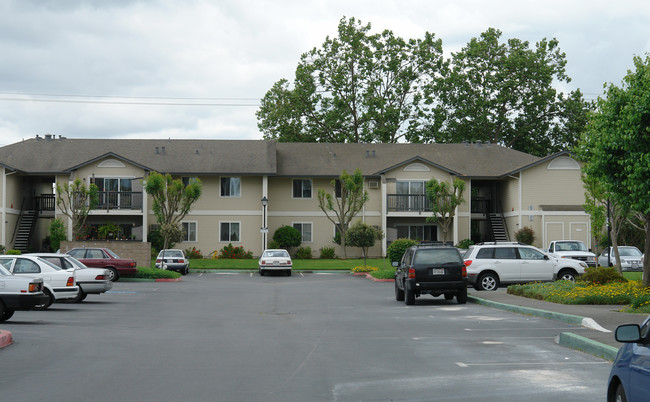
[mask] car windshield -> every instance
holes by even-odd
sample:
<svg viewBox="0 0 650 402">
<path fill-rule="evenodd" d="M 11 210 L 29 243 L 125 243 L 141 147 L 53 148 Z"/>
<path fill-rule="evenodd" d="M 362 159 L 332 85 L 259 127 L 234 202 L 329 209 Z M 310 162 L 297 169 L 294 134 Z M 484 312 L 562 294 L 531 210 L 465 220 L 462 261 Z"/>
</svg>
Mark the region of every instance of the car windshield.
<svg viewBox="0 0 650 402">
<path fill-rule="evenodd" d="M 184 256 L 181 250 L 163 250 L 159 253 L 159 257 L 163 258 L 163 254 L 165 258 L 183 258 Z"/>
<path fill-rule="evenodd" d="M 87 268 L 87 266 L 75 258 L 71 256 L 66 256 L 68 257 L 65 257 L 67 261 L 71 263 L 76 269 L 83 269 Z"/>
<path fill-rule="evenodd" d="M 580 242 L 557 242 L 556 245 L 556 250 L 559 251 L 588 251 L 584 243 Z"/>
<path fill-rule="evenodd" d="M 51 262 L 39 257 L 38 260 L 38 261 L 43 263 L 53 268 L 58 271 L 59 270 L 62 268 L 52 263 Z"/>
<path fill-rule="evenodd" d="M 414 264 L 433 264 L 440 265 L 448 263 L 455 263 L 462 264 L 462 261 L 458 252 L 456 249 L 426 249 L 422 250 L 418 250 L 416 254 Z"/>
<path fill-rule="evenodd" d="M 117 259 L 121 258 L 111 250 L 109 249 L 104 249 L 106 253 L 107 253 L 112 257 L 116 259 Z"/>
<path fill-rule="evenodd" d="M 642 253 L 637 248 L 633 247 L 619 247 L 619 252 L 621 256 L 625 256 L 640 257 L 642 256 Z"/>
<path fill-rule="evenodd" d="M 10 276 L 11 274 L 5 266 L 5 264 L 8 266 L 10 266 L 11 262 L 11 260 L 0 260 L 0 276 Z"/>
<path fill-rule="evenodd" d="M 265 251 L 263 255 L 263 257 L 268 258 L 289 258 L 289 255 L 287 251 L 281 250 L 275 250 L 273 251 Z"/>
</svg>

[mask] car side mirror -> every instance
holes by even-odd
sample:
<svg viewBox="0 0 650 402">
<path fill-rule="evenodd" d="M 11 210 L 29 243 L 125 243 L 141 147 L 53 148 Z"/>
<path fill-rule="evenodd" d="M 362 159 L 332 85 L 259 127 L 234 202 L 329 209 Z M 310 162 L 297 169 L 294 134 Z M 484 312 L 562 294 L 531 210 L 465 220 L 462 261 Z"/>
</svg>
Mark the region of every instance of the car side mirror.
<svg viewBox="0 0 650 402">
<path fill-rule="evenodd" d="M 640 333 L 640 326 L 637 324 L 625 324 L 617 327 L 615 331 L 615 338 L 618 342 L 627 343 L 635 343 L 640 342 L 641 338 Z"/>
<path fill-rule="evenodd" d="M 544 260 L 549 260 L 550 259 L 548 255 L 544 255 Z"/>
</svg>

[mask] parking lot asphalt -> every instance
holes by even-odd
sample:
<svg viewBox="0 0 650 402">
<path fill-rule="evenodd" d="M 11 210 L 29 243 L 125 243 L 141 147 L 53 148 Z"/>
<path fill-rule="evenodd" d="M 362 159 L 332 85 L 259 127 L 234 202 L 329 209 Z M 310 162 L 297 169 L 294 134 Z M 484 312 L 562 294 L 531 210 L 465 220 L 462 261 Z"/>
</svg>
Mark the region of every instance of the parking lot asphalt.
<svg viewBox="0 0 650 402">
<path fill-rule="evenodd" d="M 561 333 L 556 340 L 559 344 L 611 360 L 615 358 L 617 352 L 621 345 L 614 339 L 614 331 L 618 325 L 634 323 L 641 324 L 647 316 L 642 314 L 633 314 L 620 311 L 625 307 L 621 305 L 568 305 L 554 303 L 508 294 L 504 287 L 495 291 L 470 291 L 468 301 L 504 310 L 541 317 L 553 320 L 560 321 L 580 326 L 580 331 Z"/>
<path fill-rule="evenodd" d="M 641 324 L 647 316 L 622 312 L 623 305 L 567 305 L 554 303 L 508 294 L 505 288 L 501 288 L 495 291 L 470 291 L 468 301 L 490 307 L 522 314 L 531 315 L 576 325 L 580 327 L 580 331 L 572 332 L 566 332 L 559 334 L 556 340 L 559 344 L 604 358 L 613 361 L 621 344 L 614 339 L 614 331 L 618 325 L 633 323 Z M 12 344 L 12 337 L 11 332 L 0 329 L 0 348 Z"/>
</svg>

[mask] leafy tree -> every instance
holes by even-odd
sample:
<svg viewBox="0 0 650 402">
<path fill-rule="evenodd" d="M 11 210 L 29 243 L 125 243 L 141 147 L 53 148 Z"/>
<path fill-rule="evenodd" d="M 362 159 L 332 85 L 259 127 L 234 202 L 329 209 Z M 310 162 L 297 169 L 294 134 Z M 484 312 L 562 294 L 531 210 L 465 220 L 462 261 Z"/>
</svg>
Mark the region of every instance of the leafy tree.
<svg viewBox="0 0 650 402">
<path fill-rule="evenodd" d="M 607 211 L 606 208 L 606 196 L 603 187 L 598 181 L 591 178 L 583 173 L 581 176 L 585 189 L 585 203 L 583 207 L 590 217 L 591 229 L 591 235 L 596 240 L 596 244 L 599 245 L 602 239 L 602 229 L 606 222 Z"/>
<path fill-rule="evenodd" d="M 62 213 L 70 219 L 73 239 L 79 238 L 86 221 L 89 211 L 97 206 L 98 202 L 98 187 L 92 182 L 88 187 L 78 178 L 71 183 L 63 183 L 63 185 L 57 185 L 56 196 L 56 203 Z"/>
<path fill-rule="evenodd" d="M 426 193 L 431 205 L 433 215 L 427 218 L 427 222 L 435 222 L 439 224 L 442 231 L 442 243 L 446 242 L 447 233 L 449 232 L 451 224 L 454 218 L 456 207 L 465 202 L 463 196 L 465 186 L 465 182 L 457 178 L 451 183 L 444 181 L 439 181 L 434 178 L 426 182 Z"/>
<path fill-rule="evenodd" d="M 273 241 L 278 243 L 279 247 L 287 250 L 292 247 L 298 247 L 301 243 L 301 232 L 293 226 L 285 225 L 277 229 L 274 233 L 273 237 Z"/>
<path fill-rule="evenodd" d="M 49 232 L 50 246 L 53 251 L 60 250 L 60 242 L 67 239 L 65 227 L 63 220 L 59 218 L 54 218 L 50 223 L 49 228 Z"/>
<path fill-rule="evenodd" d="M 582 159 L 586 162 L 583 168 L 584 173 L 592 179 L 601 182 L 605 190 L 621 207 L 639 216 L 645 229 L 645 244 L 644 249 L 646 257 L 650 252 L 650 177 L 650 56 L 646 55 L 645 59 L 638 56 L 634 57 L 635 70 L 628 71 L 620 88 L 612 84 L 606 85 L 606 98 L 599 98 L 596 103 L 597 109 L 590 117 L 586 132 L 582 137 L 578 151 Z M 645 257 L 643 280 L 644 286 L 650 286 L 650 259 Z"/>
<path fill-rule="evenodd" d="M 169 173 L 164 175 L 154 171 L 149 174 L 145 181 L 144 186 L 146 192 L 153 197 L 152 209 L 161 227 L 160 231 L 164 239 L 163 249 L 167 249 L 170 241 L 177 242 L 181 240 L 182 232 L 180 228 L 180 223 L 190 210 L 192 205 L 200 198 L 202 190 L 202 182 L 198 179 L 192 179 L 186 187 L 180 179 L 173 179 Z"/>
<path fill-rule="evenodd" d="M 346 234 L 350 223 L 355 216 L 363 207 L 368 200 L 368 193 L 363 187 L 364 181 L 362 173 L 360 169 L 356 169 L 352 176 L 344 170 L 338 180 L 340 184 L 340 197 L 336 196 L 337 180 L 332 180 L 330 184 L 333 194 L 322 189 L 318 189 L 318 194 L 319 208 L 324 212 L 326 216 L 338 229 L 341 235 L 341 245 L 343 249 L 343 258 L 347 258 L 346 249 Z"/>
<path fill-rule="evenodd" d="M 342 18 L 339 23 L 337 38 L 327 37 L 321 48 L 315 48 L 302 55 L 296 70 L 293 86 L 285 78 L 276 82 L 261 101 L 261 107 L 257 112 L 258 126 L 266 139 L 275 139 L 285 142 L 397 142 L 401 139 L 418 142 L 420 130 L 434 122 L 432 105 L 425 99 L 432 94 L 443 63 L 441 40 L 435 38 L 434 34 L 426 33 L 422 39 L 405 40 L 396 36 L 389 29 L 377 34 L 370 34 L 371 24 L 364 25 L 354 18 Z"/>
<path fill-rule="evenodd" d="M 374 246 L 376 241 L 383 238 L 383 233 L 381 230 L 366 224 L 360 221 L 351 226 L 347 232 L 346 237 L 347 244 L 353 247 L 358 247 L 362 249 L 364 261 L 364 267 L 366 267 L 367 253 L 369 248 Z"/>
<path fill-rule="evenodd" d="M 573 147 L 584 130 L 587 117 L 587 107 L 579 90 L 566 95 L 556 91 L 553 84 L 571 81 L 565 72 L 566 58 L 560 50 L 558 40 L 541 39 L 532 50 L 526 40 L 510 39 L 505 43 L 500 43 L 501 31 L 491 27 L 477 38 L 471 39 L 468 45 L 453 55 L 443 83 L 438 93 L 446 115 L 445 125 L 433 130 L 423 137 L 424 141 L 457 143 L 467 140 L 487 141 L 539 156 L 543 156 Z"/>
</svg>

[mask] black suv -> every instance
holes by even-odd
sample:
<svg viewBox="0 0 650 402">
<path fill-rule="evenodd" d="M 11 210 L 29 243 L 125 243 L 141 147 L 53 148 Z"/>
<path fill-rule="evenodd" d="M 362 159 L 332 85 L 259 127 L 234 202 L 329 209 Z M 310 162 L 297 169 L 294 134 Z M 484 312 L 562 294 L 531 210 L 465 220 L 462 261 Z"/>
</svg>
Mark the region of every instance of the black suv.
<svg viewBox="0 0 650 402">
<path fill-rule="evenodd" d="M 395 278 L 395 297 L 397 301 L 405 301 L 405 305 L 414 305 L 416 297 L 420 297 L 423 294 L 430 294 L 435 297 L 443 295 L 446 300 L 451 300 L 455 296 L 459 304 L 465 304 L 467 300 L 467 289 L 468 283 L 466 267 L 457 249 L 453 247 L 435 246 L 413 246 L 406 250 L 400 262 L 392 263 L 396 267 Z"/>
</svg>

